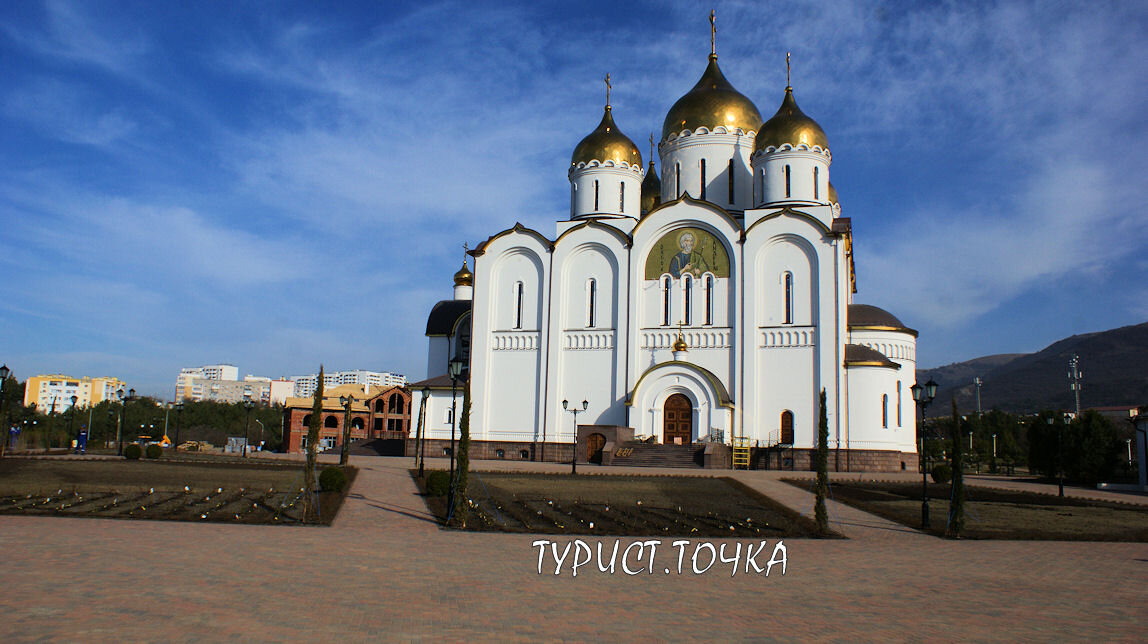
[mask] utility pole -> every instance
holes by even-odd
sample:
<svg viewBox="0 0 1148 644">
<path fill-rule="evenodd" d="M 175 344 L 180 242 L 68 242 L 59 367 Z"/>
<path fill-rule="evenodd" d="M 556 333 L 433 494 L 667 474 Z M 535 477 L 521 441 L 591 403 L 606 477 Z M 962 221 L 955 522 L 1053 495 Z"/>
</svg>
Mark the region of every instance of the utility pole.
<svg viewBox="0 0 1148 644">
<path fill-rule="evenodd" d="M 1076 417 L 1079 418 L 1081 413 L 1080 400 L 1080 396 L 1081 386 L 1080 381 L 1083 377 L 1083 372 L 1079 370 L 1079 358 L 1077 354 L 1073 354 L 1069 361 L 1069 366 L 1068 377 L 1071 381 L 1070 388 L 1075 394 L 1075 403 Z"/>
<path fill-rule="evenodd" d="M 976 395 L 977 415 L 979 419 L 982 415 L 981 392 L 981 388 L 983 384 L 983 380 L 978 376 L 974 378 L 974 384 L 976 388 Z"/>
</svg>

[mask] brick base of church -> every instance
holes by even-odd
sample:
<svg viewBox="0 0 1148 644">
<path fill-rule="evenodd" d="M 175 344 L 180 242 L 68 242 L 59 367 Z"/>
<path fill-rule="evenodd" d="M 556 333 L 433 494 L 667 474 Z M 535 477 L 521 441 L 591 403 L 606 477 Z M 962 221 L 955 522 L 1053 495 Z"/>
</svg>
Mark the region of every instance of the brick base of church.
<svg viewBox="0 0 1148 644">
<path fill-rule="evenodd" d="M 569 463 L 573 446 L 569 443 L 531 443 L 475 440 L 471 442 L 470 458 L 476 460 L 497 460 Z M 918 471 L 918 458 L 916 453 L 892 451 L 831 449 L 828 456 L 828 471 L 833 472 L 881 472 Z M 779 449 L 752 448 L 750 469 L 772 470 L 814 471 L 815 449 Z M 450 440 L 426 439 L 426 455 L 433 457 L 445 457 L 450 455 Z M 407 439 L 406 456 L 413 456 L 416 452 L 416 439 Z"/>
</svg>

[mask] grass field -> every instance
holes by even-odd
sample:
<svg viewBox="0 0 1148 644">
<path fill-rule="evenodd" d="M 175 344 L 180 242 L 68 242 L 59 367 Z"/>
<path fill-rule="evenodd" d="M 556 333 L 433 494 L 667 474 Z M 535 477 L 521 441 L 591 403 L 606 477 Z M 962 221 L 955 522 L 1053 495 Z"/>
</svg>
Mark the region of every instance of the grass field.
<svg viewBox="0 0 1148 644">
<path fill-rule="evenodd" d="M 966 486 L 967 495 L 964 537 L 974 539 L 1095 541 L 1125 541 L 1148 542 L 1148 509 L 1141 506 L 1032 493 Z M 836 500 L 915 529 L 921 526 L 921 485 L 907 483 L 849 482 L 841 481 L 831 483 L 831 497 Z M 945 533 L 949 510 L 950 485 L 931 483 L 928 488 L 930 515 L 930 533 L 940 536 Z M 794 485 L 808 489 L 809 481 L 785 480 Z"/>
<path fill-rule="evenodd" d="M 588 475 L 582 476 L 471 472 L 468 496 L 472 503 L 472 517 L 467 526 L 469 530 L 548 534 L 611 536 L 739 537 L 773 538 L 817 536 L 816 527 L 810 520 L 731 479 L 699 477 Z M 442 498 L 427 497 L 428 508 L 442 520 L 447 505 Z"/>
<path fill-rule="evenodd" d="M 230 457 L 202 462 L 181 460 L 136 461 L 120 460 L 25 459 L 7 458 L 0 462 L 0 514 L 10 514 L 197 521 L 217 521 L 252 524 L 300 524 L 303 480 L 303 469 L 300 463 L 262 463 Z M 319 500 L 323 523 L 330 524 L 341 505 L 344 494 L 320 493 Z M 353 481 L 354 471 L 352 467 L 347 477 Z"/>
</svg>

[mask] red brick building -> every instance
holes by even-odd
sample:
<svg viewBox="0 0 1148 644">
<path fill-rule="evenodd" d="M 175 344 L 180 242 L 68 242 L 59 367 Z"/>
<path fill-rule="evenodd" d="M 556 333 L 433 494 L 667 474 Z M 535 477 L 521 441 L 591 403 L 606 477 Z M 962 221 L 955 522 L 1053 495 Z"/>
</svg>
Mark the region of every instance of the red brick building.
<svg viewBox="0 0 1148 644">
<path fill-rule="evenodd" d="M 345 410 L 339 398 L 349 396 L 353 398 L 350 417 L 352 441 L 363 439 L 378 439 L 389 440 L 406 439 L 410 432 L 411 395 L 405 388 L 358 385 L 341 385 L 324 391 L 320 435 L 320 451 L 341 447 L 345 415 Z M 313 410 L 313 398 L 287 398 L 285 409 L 283 446 L 288 453 L 301 453 L 304 449 Z"/>
</svg>

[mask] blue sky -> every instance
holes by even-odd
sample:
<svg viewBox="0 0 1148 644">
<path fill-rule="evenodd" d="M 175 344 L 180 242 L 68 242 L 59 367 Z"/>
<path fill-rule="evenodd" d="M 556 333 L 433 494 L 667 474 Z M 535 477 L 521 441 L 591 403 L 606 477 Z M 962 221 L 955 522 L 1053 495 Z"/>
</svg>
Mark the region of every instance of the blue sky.
<svg viewBox="0 0 1148 644">
<path fill-rule="evenodd" d="M 568 212 L 567 166 L 572 149 L 600 120 L 606 71 L 613 77 L 616 122 L 644 151 L 671 104 L 697 81 L 709 52 L 708 8 L 696 3 L 471 3 L 333 3 L 9 2 L 0 4 L 0 355 L 20 379 L 47 372 L 120 376 L 142 392 L 170 396 L 179 367 L 222 362 L 237 364 L 241 373 L 275 376 L 357 368 L 425 375 L 425 317 L 434 301 L 448 298 L 463 247 L 519 222 L 548 234 Z M 1035 351 L 1064 336 L 1148 321 L 1148 118 L 1148 5 L 1137 2 L 789 2 L 717 2 L 718 52 L 725 75 L 768 116 L 780 105 L 785 83 L 784 53 L 791 50 L 796 100 L 827 131 L 833 153 L 832 178 L 854 227 L 859 301 L 885 307 L 919 330 L 920 366 L 935 366 L 991 353 Z"/>
</svg>

